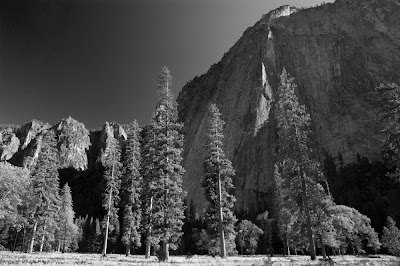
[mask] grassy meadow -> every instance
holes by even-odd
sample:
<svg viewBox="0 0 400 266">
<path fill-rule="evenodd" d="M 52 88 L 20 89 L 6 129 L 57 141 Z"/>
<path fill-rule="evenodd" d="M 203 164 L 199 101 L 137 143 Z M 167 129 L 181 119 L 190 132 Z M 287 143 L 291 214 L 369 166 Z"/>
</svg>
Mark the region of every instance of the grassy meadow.
<svg viewBox="0 0 400 266">
<path fill-rule="evenodd" d="M 350 256 L 338 256 L 332 257 L 333 262 L 323 262 L 319 256 L 317 261 L 311 261 L 308 256 L 304 256 L 274 257 L 270 258 L 263 256 L 240 256 L 230 257 L 224 260 L 217 257 L 215 258 L 208 256 L 194 256 L 190 258 L 183 256 L 171 256 L 169 263 L 159 263 L 156 257 L 152 257 L 146 260 L 143 255 L 136 255 L 128 257 L 117 254 L 110 254 L 104 258 L 99 254 L 63 253 L 36 253 L 30 254 L 15 252 L 13 253 L 6 251 L 0 252 L 0 265 L 75 265 L 139 265 L 150 266 L 175 265 L 179 266 L 192 265 L 212 266 L 216 265 L 237 266 L 261 266 L 274 265 L 278 266 L 301 265 L 351 265 L 374 266 L 400 266 L 400 258 L 383 255 L 378 258 L 374 258 Z"/>
</svg>

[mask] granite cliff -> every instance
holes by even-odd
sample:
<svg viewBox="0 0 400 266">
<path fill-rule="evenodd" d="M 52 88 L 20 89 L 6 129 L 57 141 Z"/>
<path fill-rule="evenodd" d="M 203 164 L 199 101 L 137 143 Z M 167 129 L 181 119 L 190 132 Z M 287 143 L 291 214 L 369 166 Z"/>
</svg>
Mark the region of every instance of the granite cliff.
<svg viewBox="0 0 400 266">
<path fill-rule="evenodd" d="M 276 134 L 273 103 L 281 72 L 284 67 L 297 81 L 299 100 L 305 105 L 312 118 L 315 148 L 321 162 L 330 157 L 337 165 L 339 161 L 345 165 L 353 163 L 360 157 L 365 158 L 372 162 L 380 160 L 379 142 L 381 138 L 377 122 L 377 114 L 365 95 L 381 83 L 394 82 L 400 84 L 400 0 L 338 0 L 333 3 L 302 10 L 292 7 L 284 6 L 265 15 L 252 27 L 247 29 L 239 40 L 223 57 L 220 62 L 212 66 L 206 74 L 195 78 L 184 87 L 178 97 L 180 118 L 184 123 L 185 144 L 184 151 L 184 166 L 186 170 L 184 185 L 189 195 L 200 209 L 204 208 L 203 191 L 199 187 L 203 177 L 202 168 L 202 159 L 205 155 L 204 140 L 207 125 L 206 112 L 208 105 L 212 102 L 216 103 L 226 121 L 224 147 L 227 157 L 231 159 L 236 170 L 235 185 L 236 205 L 237 211 L 258 212 L 271 203 L 271 189 L 274 159 L 274 141 Z"/>
<path fill-rule="evenodd" d="M 106 122 L 101 129 L 89 132 L 83 124 L 70 117 L 65 119 L 60 120 L 56 125 L 52 126 L 37 120 L 33 120 L 29 123 L 18 127 L 6 127 L 0 130 L 0 161 L 8 161 L 18 166 L 31 169 L 35 166 L 39 154 L 41 150 L 43 133 L 49 130 L 54 131 L 57 139 L 57 144 L 59 164 L 59 169 L 73 168 L 78 171 L 83 171 L 88 169 L 88 154 L 93 141 L 95 148 L 91 150 L 90 154 L 96 158 L 95 161 L 100 161 L 107 146 L 111 138 L 117 138 L 121 144 L 127 137 L 125 131 L 120 124 Z"/>
</svg>

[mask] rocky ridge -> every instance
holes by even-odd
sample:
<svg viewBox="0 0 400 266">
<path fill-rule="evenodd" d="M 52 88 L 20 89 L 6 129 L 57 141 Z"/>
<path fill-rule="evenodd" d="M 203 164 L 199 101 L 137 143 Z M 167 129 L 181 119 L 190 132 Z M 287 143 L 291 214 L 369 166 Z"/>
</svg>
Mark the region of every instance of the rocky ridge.
<svg viewBox="0 0 400 266">
<path fill-rule="evenodd" d="M 0 132 L 0 161 L 8 161 L 17 166 L 33 169 L 36 164 L 37 159 L 41 150 L 43 134 L 49 130 L 54 131 L 57 139 L 57 144 L 59 160 L 59 169 L 73 168 L 78 171 L 83 171 L 88 169 L 88 155 L 89 149 L 93 141 L 99 148 L 95 155 L 100 162 L 111 138 L 115 138 L 121 143 L 126 140 L 127 136 L 125 131 L 122 126 L 116 123 L 112 123 L 106 122 L 102 128 L 92 133 L 87 130 L 83 124 L 70 117 L 61 120 L 54 126 L 49 125 L 37 120 L 32 120 L 31 122 L 20 127 L 10 128 L 3 128 Z"/>
</svg>

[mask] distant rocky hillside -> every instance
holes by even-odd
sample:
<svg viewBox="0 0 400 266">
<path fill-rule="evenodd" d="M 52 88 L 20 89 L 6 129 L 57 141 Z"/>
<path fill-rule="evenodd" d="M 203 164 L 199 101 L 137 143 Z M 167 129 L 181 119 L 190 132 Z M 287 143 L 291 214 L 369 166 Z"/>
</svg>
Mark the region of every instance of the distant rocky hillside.
<svg viewBox="0 0 400 266">
<path fill-rule="evenodd" d="M 24 167 L 30 169 L 34 166 L 41 150 L 43 133 L 49 130 L 54 131 L 57 138 L 57 146 L 59 153 L 59 169 L 69 168 L 73 168 L 77 170 L 86 170 L 88 167 L 88 158 L 87 154 L 91 145 L 90 135 L 98 135 L 98 139 L 92 141 L 96 142 L 99 147 L 97 157 L 101 159 L 101 153 L 105 150 L 110 138 L 116 138 L 120 140 L 126 140 L 127 136 L 122 126 L 116 123 L 106 123 L 101 129 L 90 133 L 83 124 L 70 117 L 69 118 L 60 120 L 56 125 L 52 126 L 37 120 L 33 120 L 29 123 L 21 126 L 9 126 L 5 125 L 0 131 L 0 161 L 6 160 L 17 166 Z"/>
<path fill-rule="evenodd" d="M 273 103 L 281 72 L 284 67 L 297 81 L 300 101 L 305 105 L 312 118 L 315 148 L 322 163 L 328 160 L 335 165 L 357 163 L 357 158 L 365 158 L 371 163 L 380 160 L 379 142 L 381 138 L 377 124 L 377 112 L 366 99 L 366 94 L 382 83 L 392 82 L 400 83 L 400 0 L 338 0 L 334 3 L 303 10 L 288 6 L 284 6 L 265 15 L 252 27 L 247 29 L 239 40 L 224 56 L 219 63 L 212 66 L 206 74 L 195 78 L 184 87 L 178 97 L 180 116 L 185 125 L 184 130 L 185 137 L 184 165 L 186 172 L 184 183 L 189 195 L 200 208 L 204 207 L 203 192 L 199 189 L 202 178 L 202 159 L 205 155 L 204 140 L 206 129 L 206 111 L 209 104 L 214 101 L 219 107 L 226 122 L 224 143 L 227 157 L 231 159 L 236 170 L 235 189 L 237 200 L 236 208 L 240 211 L 249 212 L 257 212 L 271 205 L 271 182 L 274 160 L 274 141 L 276 134 Z"/>
</svg>

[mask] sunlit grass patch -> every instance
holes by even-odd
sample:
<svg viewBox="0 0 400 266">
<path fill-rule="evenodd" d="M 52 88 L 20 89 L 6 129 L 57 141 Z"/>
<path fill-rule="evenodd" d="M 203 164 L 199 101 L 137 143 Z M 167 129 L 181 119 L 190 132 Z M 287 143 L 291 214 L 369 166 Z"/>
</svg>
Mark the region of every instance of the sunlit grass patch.
<svg viewBox="0 0 400 266">
<path fill-rule="evenodd" d="M 189 258 L 184 256 L 171 256 L 169 262 L 165 263 L 160 263 L 154 256 L 149 259 L 145 259 L 143 255 L 135 255 L 127 257 L 119 254 L 110 254 L 104 257 L 99 254 L 65 253 L 36 253 L 30 254 L 22 253 L 0 252 L 0 265 L 35 265 L 40 266 L 44 265 L 48 266 L 55 265 L 97 265 L 101 266 L 110 265 L 124 265 L 163 266 L 184 266 L 188 265 L 215 266 L 267 266 L 271 265 L 278 266 L 307 265 L 339 265 L 386 266 L 400 266 L 400 259 L 392 256 L 387 256 L 383 255 L 378 258 L 373 258 L 350 256 L 338 256 L 332 257 L 334 264 L 331 264 L 320 257 L 315 261 L 311 261 L 309 256 L 276 256 L 271 258 L 259 255 L 255 256 L 241 256 L 229 257 L 225 260 L 218 257 L 202 256 L 193 256 Z"/>
</svg>

